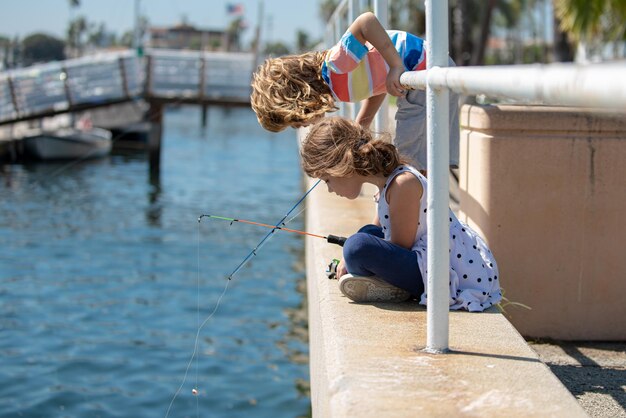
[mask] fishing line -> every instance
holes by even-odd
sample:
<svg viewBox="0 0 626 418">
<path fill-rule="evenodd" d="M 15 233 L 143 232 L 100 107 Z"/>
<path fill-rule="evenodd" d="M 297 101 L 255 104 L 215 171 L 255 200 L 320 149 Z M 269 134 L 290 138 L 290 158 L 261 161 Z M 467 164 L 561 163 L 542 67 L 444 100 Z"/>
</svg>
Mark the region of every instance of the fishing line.
<svg viewBox="0 0 626 418">
<path fill-rule="evenodd" d="M 198 222 L 197 237 L 197 301 L 196 306 L 197 304 L 196 312 L 197 310 L 197 329 L 200 330 L 200 280 L 201 270 L 200 259 L 201 229 L 200 222 Z M 196 390 L 196 393 L 191 393 L 197 394 L 198 381 L 199 373 L 199 367 L 198 356 L 196 356 L 196 374 L 194 390 Z M 196 416 L 199 417 L 199 399 L 196 395 Z M 198 339 L 196 337 L 195 343 L 194 352 L 197 352 Z"/>
<path fill-rule="evenodd" d="M 168 418 L 173 404 L 181 391 L 185 383 L 192 363 L 197 354 L 198 349 L 200 332 L 205 325 L 214 315 L 219 307 L 222 300 L 228 289 L 230 282 L 235 275 L 252 257 L 257 255 L 257 252 L 279 227 L 287 225 L 285 221 L 292 213 L 322 180 L 318 180 L 313 185 L 280 220 L 261 240 L 236 268 L 228 275 L 225 286 L 215 305 L 213 310 L 198 327 L 195 338 L 193 352 L 187 364 L 182 381 L 175 393 L 170 403 L 166 412 L 165 418 Z M 199 289 L 200 267 L 200 227 L 203 215 L 198 218 L 198 248 L 197 252 L 198 258 L 197 289 L 198 287 L 197 306 L 197 315 L 199 318 Z M 196 379 L 196 386 L 192 390 L 192 394 L 196 397 L 199 393 L 197 387 L 197 377 Z M 196 362 L 196 370 L 199 368 Z"/>
<path fill-rule="evenodd" d="M 306 208 L 306 206 L 304 206 L 298 213 L 288 220 L 287 219 L 286 223 L 289 223 L 300 215 Z"/>
</svg>

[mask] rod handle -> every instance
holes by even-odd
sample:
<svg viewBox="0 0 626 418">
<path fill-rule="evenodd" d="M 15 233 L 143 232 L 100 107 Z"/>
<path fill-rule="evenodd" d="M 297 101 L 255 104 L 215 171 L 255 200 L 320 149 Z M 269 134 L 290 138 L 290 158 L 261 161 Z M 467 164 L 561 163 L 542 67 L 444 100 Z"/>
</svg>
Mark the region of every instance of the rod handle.
<svg viewBox="0 0 626 418">
<path fill-rule="evenodd" d="M 327 238 L 327 242 L 332 244 L 336 244 L 343 247 L 344 244 L 347 239 L 346 237 L 342 237 L 333 235 L 328 235 Z"/>
</svg>

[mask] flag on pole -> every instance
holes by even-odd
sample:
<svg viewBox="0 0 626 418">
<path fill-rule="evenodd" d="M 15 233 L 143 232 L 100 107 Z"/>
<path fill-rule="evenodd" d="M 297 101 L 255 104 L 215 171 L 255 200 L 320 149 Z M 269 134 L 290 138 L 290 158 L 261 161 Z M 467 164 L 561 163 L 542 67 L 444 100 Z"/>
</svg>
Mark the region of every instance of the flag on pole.
<svg viewBox="0 0 626 418">
<path fill-rule="evenodd" d="M 227 13 L 230 15 L 238 16 L 242 16 L 244 13 L 244 6 L 240 3 L 232 4 L 228 3 L 230 4 L 227 4 Z"/>
</svg>

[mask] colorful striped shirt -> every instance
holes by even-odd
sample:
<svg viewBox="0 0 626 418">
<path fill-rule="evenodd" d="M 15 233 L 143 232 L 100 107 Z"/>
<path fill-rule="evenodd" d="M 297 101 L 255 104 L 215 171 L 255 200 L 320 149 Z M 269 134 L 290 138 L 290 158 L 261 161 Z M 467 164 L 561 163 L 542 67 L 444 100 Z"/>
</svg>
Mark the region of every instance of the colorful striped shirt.
<svg viewBox="0 0 626 418">
<path fill-rule="evenodd" d="M 347 31 L 342 37 L 339 43 L 328 50 L 322 66 L 322 76 L 330 88 L 336 100 L 344 102 L 357 102 L 386 92 L 386 79 L 389 67 L 379 52 L 369 43 L 363 44 L 357 40 L 351 32 Z M 402 31 L 389 30 L 387 33 L 403 61 L 406 71 L 422 70 L 426 68 L 424 41 L 415 35 Z"/>
</svg>

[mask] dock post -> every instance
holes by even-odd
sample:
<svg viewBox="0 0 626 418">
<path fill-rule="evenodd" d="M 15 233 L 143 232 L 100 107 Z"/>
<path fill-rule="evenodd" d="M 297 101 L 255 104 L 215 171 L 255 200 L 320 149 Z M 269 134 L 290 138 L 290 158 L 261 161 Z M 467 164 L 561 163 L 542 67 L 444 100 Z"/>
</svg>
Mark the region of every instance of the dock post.
<svg viewBox="0 0 626 418">
<path fill-rule="evenodd" d="M 9 89 L 11 100 L 13 106 L 14 112 L 15 117 L 19 117 L 20 114 L 18 102 L 16 90 L 12 77 L 10 75 L 8 76 L 7 77 L 7 82 Z"/>
<path fill-rule="evenodd" d="M 122 87 L 124 94 L 125 99 L 130 99 L 130 92 L 128 86 L 128 80 L 125 67 L 124 61 L 124 57 L 120 56 L 118 59 L 118 65 L 120 77 L 122 83 Z"/>
<path fill-rule="evenodd" d="M 208 105 L 204 104 L 202 106 L 202 110 L 201 125 L 203 130 L 205 130 L 207 126 L 208 112 Z"/>
<path fill-rule="evenodd" d="M 204 102 L 205 98 L 206 80 L 206 73 L 207 65 L 205 53 L 201 53 L 200 60 L 199 71 L 200 71 L 199 75 L 200 81 L 199 85 L 198 98 L 199 102 L 202 103 L 202 107 L 201 126 L 204 131 L 207 126 L 207 121 L 208 105 Z"/>
<path fill-rule="evenodd" d="M 161 146 L 163 118 L 163 104 L 158 102 L 151 101 L 150 104 L 148 119 L 150 123 L 150 129 L 148 141 L 149 163 L 150 179 L 158 179 L 160 175 Z"/>
</svg>

